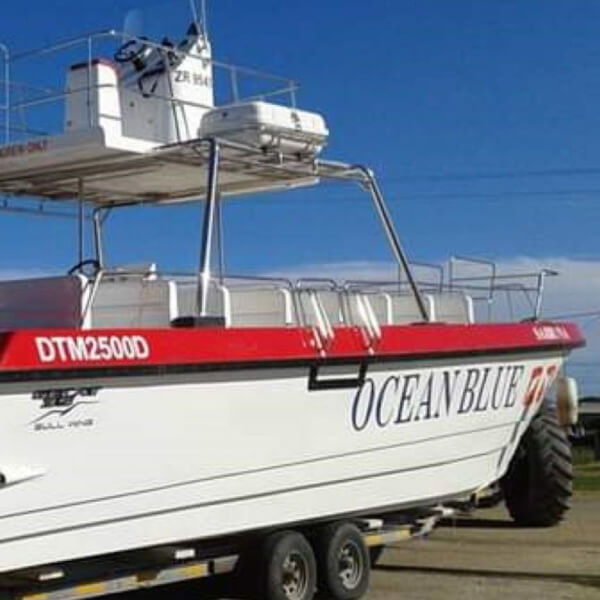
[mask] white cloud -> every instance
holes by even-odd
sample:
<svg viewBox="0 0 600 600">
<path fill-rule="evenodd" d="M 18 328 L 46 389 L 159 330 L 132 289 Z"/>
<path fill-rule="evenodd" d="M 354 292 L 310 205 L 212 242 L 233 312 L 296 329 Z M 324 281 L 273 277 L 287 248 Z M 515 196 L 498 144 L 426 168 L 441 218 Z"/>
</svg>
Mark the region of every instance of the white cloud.
<svg viewBox="0 0 600 600">
<path fill-rule="evenodd" d="M 358 280 L 383 281 L 393 278 L 397 272 L 392 265 L 388 263 L 384 263 L 365 261 L 351 261 L 347 262 L 321 263 L 290 266 L 291 267 L 267 273 L 267 276 L 279 277 L 280 276 L 294 279 L 309 278 L 330 278 L 340 281 Z"/>
<path fill-rule="evenodd" d="M 552 316 L 589 311 L 600 311 L 600 261 L 582 261 L 559 257 L 542 259 L 523 257 L 496 261 L 497 275 L 534 274 L 543 269 L 549 269 L 558 272 L 558 276 L 546 278 L 543 306 L 543 314 Z M 395 279 L 398 271 L 391 263 L 362 261 L 351 262 L 325 263 L 298 265 L 267 274 L 271 276 L 286 276 L 294 279 L 316 277 L 332 278 L 340 281 L 357 280 L 383 281 Z M 458 275 L 469 277 L 486 276 L 490 273 L 485 267 L 460 265 Z M 418 266 L 413 269 L 417 278 L 424 281 L 435 282 L 438 276 L 434 269 Z M 533 287 L 537 283 L 534 277 L 514 281 Z M 444 268 L 447 281 L 448 266 L 446 261 Z M 513 280 L 501 280 L 503 284 Z M 483 285 L 484 281 L 479 281 L 476 285 Z"/>
<path fill-rule="evenodd" d="M 569 317 L 580 326 L 587 341 L 587 347 L 577 351 L 573 354 L 568 367 L 572 375 L 578 379 L 583 394 L 600 395 L 600 261 L 582 261 L 559 257 L 543 259 L 520 258 L 502 262 L 502 268 L 508 270 L 550 268 L 558 271 L 559 276 L 548 278 L 543 303 L 543 314 L 549 317 Z"/>
</svg>

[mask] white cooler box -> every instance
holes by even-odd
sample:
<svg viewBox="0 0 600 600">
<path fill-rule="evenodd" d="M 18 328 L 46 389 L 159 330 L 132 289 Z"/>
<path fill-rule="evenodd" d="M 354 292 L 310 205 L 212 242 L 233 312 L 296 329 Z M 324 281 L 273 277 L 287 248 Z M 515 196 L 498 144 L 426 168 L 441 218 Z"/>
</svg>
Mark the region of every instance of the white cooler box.
<svg viewBox="0 0 600 600">
<path fill-rule="evenodd" d="M 200 137 L 215 137 L 286 154 L 303 155 L 315 155 L 321 152 L 327 141 L 329 133 L 323 117 L 318 114 L 264 102 L 250 102 L 229 107 L 210 110 L 201 118 Z"/>
</svg>

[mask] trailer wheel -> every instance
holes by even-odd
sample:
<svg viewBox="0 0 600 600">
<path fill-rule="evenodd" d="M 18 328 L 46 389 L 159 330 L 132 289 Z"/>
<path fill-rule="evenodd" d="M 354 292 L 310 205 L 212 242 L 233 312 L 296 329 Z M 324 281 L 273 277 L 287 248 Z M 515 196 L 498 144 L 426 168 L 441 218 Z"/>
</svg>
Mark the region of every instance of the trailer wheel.
<svg viewBox="0 0 600 600">
<path fill-rule="evenodd" d="M 369 551 L 358 528 L 350 522 L 329 524 L 320 532 L 318 548 L 318 560 L 321 585 L 329 597 L 335 600 L 356 600 L 364 595 L 369 587 L 371 562 Z"/>
<path fill-rule="evenodd" d="M 507 473 L 501 481 L 501 487 L 509 513 L 517 524 L 526 526 L 549 527 L 559 523 L 570 506 L 572 491 L 573 471 L 571 449 L 566 433 L 559 423 L 555 412 L 543 406 L 541 410 L 534 418 L 521 441 Z"/>
<path fill-rule="evenodd" d="M 270 535 L 264 544 L 263 565 L 264 570 L 263 583 L 263 597 L 267 600 L 312 600 L 316 591 L 316 561 L 312 548 L 304 536 L 294 531 L 284 531 Z"/>
</svg>

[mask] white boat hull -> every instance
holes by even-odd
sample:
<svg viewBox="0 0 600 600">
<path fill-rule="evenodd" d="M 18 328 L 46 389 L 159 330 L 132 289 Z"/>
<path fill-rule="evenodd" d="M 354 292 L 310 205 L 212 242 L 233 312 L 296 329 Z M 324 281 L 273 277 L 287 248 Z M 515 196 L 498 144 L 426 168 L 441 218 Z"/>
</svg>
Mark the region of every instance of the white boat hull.
<svg viewBox="0 0 600 600">
<path fill-rule="evenodd" d="M 560 353 L 541 353 L 491 359 L 448 360 L 424 363 L 410 362 L 370 366 L 363 388 L 308 390 L 308 367 L 170 376 L 161 380 L 115 379 L 92 396 L 76 398 L 72 407 L 48 409 L 28 392 L 2 396 L 2 421 L 0 425 L 0 472 L 5 473 L 6 484 L 0 491 L 0 572 L 148 546 L 217 536 L 342 515 L 426 504 L 468 493 L 501 477 L 538 404 L 523 405 L 536 373 L 549 373 L 545 388 L 562 361 Z"/>
</svg>

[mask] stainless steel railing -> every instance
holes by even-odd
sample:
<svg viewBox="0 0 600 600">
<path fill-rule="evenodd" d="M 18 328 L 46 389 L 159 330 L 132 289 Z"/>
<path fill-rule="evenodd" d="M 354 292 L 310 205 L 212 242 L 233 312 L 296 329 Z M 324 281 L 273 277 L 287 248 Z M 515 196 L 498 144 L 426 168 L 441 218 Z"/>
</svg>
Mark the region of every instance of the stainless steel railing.
<svg viewBox="0 0 600 600">
<path fill-rule="evenodd" d="M 10 53 L 8 47 L 0 43 L 0 54 L 2 58 L 2 66 L 4 93 L 3 96 L 2 104 L 0 104 L 0 112 L 3 112 L 4 143 L 7 144 L 10 142 L 10 104 L 11 100 L 10 85 Z"/>
<path fill-rule="evenodd" d="M 19 113 L 23 121 L 25 113 L 64 102 L 72 94 L 86 93 L 88 97 L 88 119 L 92 120 L 91 104 L 92 92 L 106 85 L 92 85 L 92 64 L 96 53 L 107 55 L 122 40 L 132 40 L 180 58 L 184 56 L 212 65 L 217 81 L 216 95 L 221 96 L 218 106 L 227 106 L 246 101 L 276 99 L 296 107 L 296 97 L 299 85 L 295 80 L 275 75 L 256 69 L 214 59 L 209 60 L 194 52 L 182 53 L 178 48 L 164 45 L 112 29 L 70 39 L 48 46 L 13 54 L 5 45 L 0 44 L 3 97 L 0 103 L 0 113 L 5 143 L 10 143 L 11 137 L 22 138 L 33 135 L 57 133 L 62 129 L 58 126 L 38 127 L 31 131 L 24 125 L 16 127 L 13 122 Z M 51 59 L 53 63 L 43 70 L 47 76 L 52 70 L 52 81 L 64 80 L 67 66 L 77 62 L 88 64 L 87 86 L 69 91 L 19 80 L 17 76 L 20 70 L 30 74 L 33 61 Z M 154 96 L 157 100 L 171 103 L 176 101 L 179 106 L 192 106 L 206 108 L 203 104 L 179 99 L 166 95 Z M 244 93 L 244 81 L 251 84 L 252 90 Z M 35 95 L 24 94 L 23 90 L 39 92 Z M 55 109 L 54 120 L 59 116 Z M 22 93 L 14 93 L 19 88 Z"/>
</svg>

